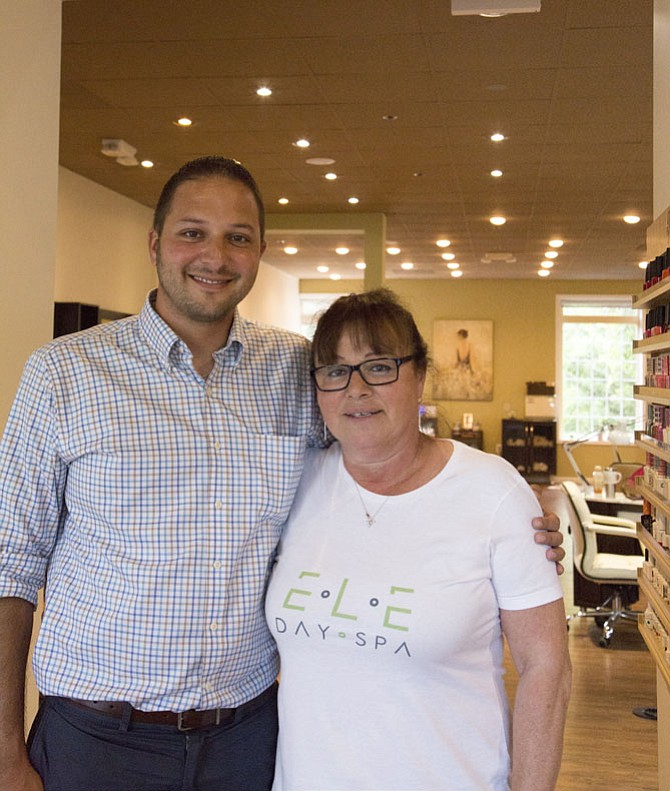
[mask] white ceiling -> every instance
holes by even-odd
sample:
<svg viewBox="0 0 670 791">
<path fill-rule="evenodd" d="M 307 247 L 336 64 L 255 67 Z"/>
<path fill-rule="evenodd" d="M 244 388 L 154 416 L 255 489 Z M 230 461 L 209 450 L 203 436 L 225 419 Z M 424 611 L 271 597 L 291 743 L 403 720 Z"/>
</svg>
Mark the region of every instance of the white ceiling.
<svg viewBox="0 0 670 791">
<path fill-rule="evenodd" d="M 446 236 L 466 278 L 535 278 L 549 239 L 557 236 L 566 240 L 549 277 L 565 279 L 603 278 L 640 279 L 637 263 L 645 257 L 645 228 L 652 220 L 652 0 L 543 0 L 541 12 L 516 14 L 496 19 L 451 15 L 449 0 L 235 0 L 78 0 L 63 4 L 62 91 L 60 158 L 62 166 L 151 207 L 165 179 L 187 159 L 214 152 L 237 158 L 256 175 L 270 213 L 288 214 L 382 212 L 386 215 L 388 241 L 403 249 L 399 257 L 386 256 L 387 277 L 450 278 L 435 241 Z M 285 232 L 270 235 L 265 261 L 299 277 L 319 277 L 314 266 L 323 262 L 346 278 L 363 276 L 353 265 L 363 257 L 361 235 Z M 156 163 L 153 169 L 121 166 L 100 152 L 102 138 L 123 138 Z M 330 157 L 336 162 L 328 168 L 306 164 L 308 157 Z M 625 225 L 620 218 L 631 211 L 643 217 L 639 226 Z M 496 212 L 509 218 L 502 228 L 494 228 L 487 219 Z M 189 129 L 178 128 L 173 121 L 186 114 L 195 121 Z M 283 243 L 295 244 L 301 252 L 291 257 L 282 252 Z M 274 90 L 264 100 L 254 93 L 261 83 Z M 302 135 L 312 142 L 306 151 L 292 145 Z M 493 144 L 488 136 L 499 129 L 508 139 Z M 407 274 L 398 268 L 401 261 L 412 261 L 416 268 Z M 346 257 L 332 253 L 340 243 L 352 248 Z M 339 174 L 333 183 L 323 179 L 327 169 Z M 496 166 L 504 171 L 497 180 L 488 174 Z M 361 201 L 355 208 L 346 202 L 353 194 Z M 282 208 L 276 201 L 285 195 L 291 202 Z"/>
</svg>

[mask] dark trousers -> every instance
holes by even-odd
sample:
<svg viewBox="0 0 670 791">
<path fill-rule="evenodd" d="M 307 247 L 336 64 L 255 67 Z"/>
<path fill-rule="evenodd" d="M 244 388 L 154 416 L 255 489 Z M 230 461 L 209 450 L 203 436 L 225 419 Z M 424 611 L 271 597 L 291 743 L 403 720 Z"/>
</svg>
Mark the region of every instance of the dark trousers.
<svg viewBox="0 0 670 791">
<path fill-rule="evenodd" d="M 64 699 L 47 697 L 43 700 L 28 740 L 30 760 L 42 779 L 46 791 L 264 791 L 272 787 L 277 731 L 276 689 L 274 695 L 264 695 L 258 708 L 246 711 L 231 723 L 182 733 L 174 726 L 126 722 L 80 708 Z"/>
</svg>

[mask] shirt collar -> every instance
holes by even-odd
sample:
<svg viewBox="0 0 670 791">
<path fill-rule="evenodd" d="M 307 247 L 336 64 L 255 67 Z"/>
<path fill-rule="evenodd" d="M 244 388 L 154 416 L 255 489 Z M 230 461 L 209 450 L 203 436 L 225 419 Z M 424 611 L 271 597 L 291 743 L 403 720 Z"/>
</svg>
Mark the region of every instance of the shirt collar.
<svg viewBox="0 0 670 791">
<path fill-rule="evenodd" d="M 139 316 L 139 325 L 149 344 L 156 353 L 165 367 L 171 367 L 186 359 L 191 360 L 191 353 L 184 341 L 175 333 L 159 315 L 155 309 L 155 304 L 157 289 L 153 289 L 148 294 Z M 229 357 L 235 367 L 239 363 L 244 347 L 248 340 L 246 321 L 241 317 L 236 309 L 226 345 L 213 354 L 217 360 Z"/>
</svg>

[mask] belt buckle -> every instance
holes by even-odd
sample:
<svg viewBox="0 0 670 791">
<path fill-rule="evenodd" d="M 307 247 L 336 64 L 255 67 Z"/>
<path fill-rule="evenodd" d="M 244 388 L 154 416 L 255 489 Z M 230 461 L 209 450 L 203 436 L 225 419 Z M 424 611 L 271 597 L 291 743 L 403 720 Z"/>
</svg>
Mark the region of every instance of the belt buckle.
<svg viewBox="0 0 670 791">
<path fill-rule="evenodd" d="M 177 727 L 180 732 L 187 732 L 203 726 L 185 725 L 184 722 L 184 717 L 198 712 L 194 710 L 189 710 L 185 712 L 177 712 Z M 221 720 L 221 709 L 218 708 L 214 710 L 216 712 L 215 721 L 207 725 L 219 725 Z"/>
</svg>

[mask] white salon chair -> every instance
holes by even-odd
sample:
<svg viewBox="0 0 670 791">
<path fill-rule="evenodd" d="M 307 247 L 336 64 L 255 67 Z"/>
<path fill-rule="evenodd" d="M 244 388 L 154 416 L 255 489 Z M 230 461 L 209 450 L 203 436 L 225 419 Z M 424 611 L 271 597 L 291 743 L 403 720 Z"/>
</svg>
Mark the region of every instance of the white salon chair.
<svg viewBox="0 0 670 791">
<path fill-rule="evenodd" d="M 593 608 L 581 608 L 576 614 L 568 616 L 568 623 L 572 618 L 585 617 L 594 618 L 603 631 L 599 643 L 603 648 L 610 644 L 616 621 L 622 619 L 637 620 L 637 614 L 626 608 L 623 603 L 623 593 L 627 586 L 637 585 L 637 573 L 643 564 L 644 550 L 640 543 L 640 554 L 620 554 L 599 551 L 597 541 L 598 535 L 636 537 L 636 524 L 631 520 L 592 514 L 582 491 L 578 485 L 570 481 L 566 481 L 561 484 L 568 498 L 570 517 L 570 530 L 573 542 L 574 571 L 589 581 L 615 590 L 605 597 L 600 606 Z"/>
</svg>

